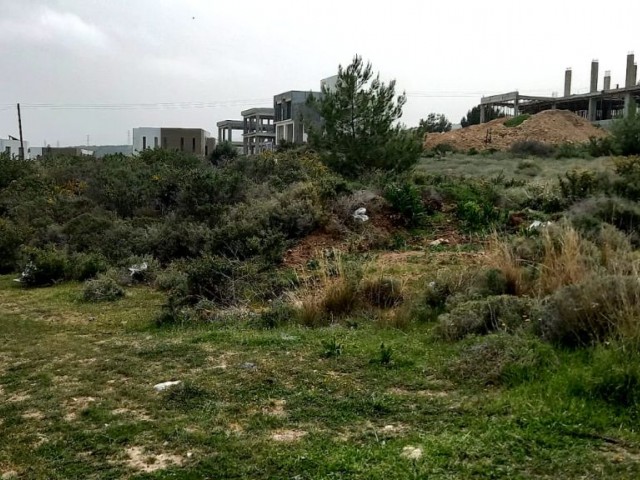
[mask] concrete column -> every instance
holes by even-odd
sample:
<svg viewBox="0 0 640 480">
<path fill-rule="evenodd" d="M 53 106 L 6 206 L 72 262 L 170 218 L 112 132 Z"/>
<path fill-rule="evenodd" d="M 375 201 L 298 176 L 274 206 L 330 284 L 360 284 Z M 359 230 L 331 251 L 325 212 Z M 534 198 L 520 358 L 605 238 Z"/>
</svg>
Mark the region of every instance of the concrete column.
<svg viewBox="0 0 640 480">
<path fill-rule="evenodd" d="M 627 57 L 626 70 L 625 83 L 625 87 L 632 87 L 635 83 L 635 71 L 634 54 L 630 53 Z"/>
<path fill-rule="evenodd" d="M 260 120 L 260 116 L 258 115 L 256 115 L 255 120 L 255 128 L 256 132 L 260 132 L 261 128 Z"/>
<path fill-rule="evenodd" d="M 633 100 L 632 94 L 628 93 L 624 95 L 624 109 L 623 114 L 625 118 L 629 116 L 631 112 L 631 107 Z"/>
<path fill-rule="evenodd" d="M 516 116 L 520 115 L 519 104 L 519 96 L 517 93 L 515 98 L 514 105 L 514 116 Z"/>
<path fill-rule="evenodd" d="M 484 105 L 480 105 L 480 124 L 485 123 L 486 119 L 486 110 Z"/>
<path fill-rule="evenodd" d="M 591 64 L 591 71 L 590 92 L 592 93 L 597 92 L 598 88 L 598 79 L 599 63 L 597 60 L 593 60 Z"/>
<path fill-rule="evenodd" d="M 633 80 L 632 85 L 634 85 L 634 87 L 637 83 L 637 72 L 638 68 L 637 64 L 634 64 L 633 76 Z"/>
<path fill-rule="evenodd" d="M 571 68 L 567 68 L 565 72 L 564 93 L 564 97 L 569 97 L 571 94 L 572 72 Z"/>
<path fill-rule="evenodd" d="M 231 127 L 228 127 L 227 131 L 228 133 L 228 141 L 230 142 L 234 141 L 232 139 L 232 131 L 233 131 Z"/>
<path fill-rule="evenodd" d="M 605 71 L 604 82 L 604 90 L 607 91 L 611 89 L 611 72 L 609 71 Z"/>
<path fill-rule="evenodd" d="M 591 98 L 589 99 L 588 108 L 588 120 L 593 122 L 597 120 L 597 99 L 595 98 Z"/>
</svg>

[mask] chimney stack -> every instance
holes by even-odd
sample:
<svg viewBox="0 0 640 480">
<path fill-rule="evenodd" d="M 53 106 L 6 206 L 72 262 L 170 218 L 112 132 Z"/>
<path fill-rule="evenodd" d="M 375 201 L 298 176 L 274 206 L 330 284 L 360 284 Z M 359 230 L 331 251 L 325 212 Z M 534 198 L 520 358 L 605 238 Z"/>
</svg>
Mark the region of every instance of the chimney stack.
<svg viewBox="0 0 640 480">
<path fill-rule="evenodd" d="M 605 71 L 604 82 L 604 90 L 607 91 L 611 89 L 611 71 Z"/>
<path fill-rule="evenodd" d="M 636 66 L 634 60 L 634 53 L 629 53 L 627 57 L 626 71 L 625 82 L 625 87 L 631 87 L 635 85 L 636 81 Z"/>
</svg>

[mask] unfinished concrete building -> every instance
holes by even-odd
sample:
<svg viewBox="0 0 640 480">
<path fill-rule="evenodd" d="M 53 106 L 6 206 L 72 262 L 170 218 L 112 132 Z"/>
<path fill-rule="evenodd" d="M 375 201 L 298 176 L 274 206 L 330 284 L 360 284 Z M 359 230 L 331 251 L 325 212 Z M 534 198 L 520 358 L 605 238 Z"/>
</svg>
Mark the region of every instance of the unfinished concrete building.
<svg viewBox="0 0 640 480">
<path fill-rule="evenodd" d="M 243 153 L 246 155 L 254 154 L 273 149 L 275 141 L 275 126 L 274 124 L 275 116 L 273 108 L 252 108 L 241 112 L 243 119 Z"/>
<path fill-rule="evenodd" d="M 606 125 L 614 119 L 626 116 L 629 112 L 632 101 L 640 102 L 640 88 L 637 77 L 637 66 L 633 53 L 629 53 L 627 57 L 625 79 L 624 86 L 616 85 L 612 88 L 610 71 L 606 71 L 604 75 L 602 89 L 598 86 L 599 63 L 596 59 L 591 62 L 590 88 L 588 93 L 572 94 L 572 69 L 567 69 L 565 73 L 563 96 L 549 96 L 551 97 L 523 95 L 516 91 L 481 98 L 481 123 L 485 122 L 487 110 L 494 107 L 505 109 L 507 113 L 516 116 L 523 113 L 534 114 L 544 110 L 554 109 L 569 110 L 595 123 Z"/>
<path fill-rule="evenodd" d="M 276 145 L 287 143 L 299 144 L 306 143 L 308 134 L 304 125 L 317 124 L 321 123 L 321 118 L 317 111 L 310 107 L 307 102 L 310 96 L 318 97 L 322 96 L 320 92 L 298 91 L 289 91 L 274 96 L 274 102 Z"/>
<path fill-rule="evenodd" d="M 242 140 L 233 140 L 233 133 L 234 131 L 238 132 L 236 139 L 240 138 L 244 132 L 244 124 L 243 120 L 225 120 L 217 122 L 218 132 L 218 143 L 229 142 L 238 150 L 239 154 L 244 152 L 244 144 Z"/>
<path fill-rule="evenodd" d="M 215 140 L 208 131 L 197 128 L 165 128 L 142 127 L 133 129 L 133 153 L 136 154 L 144 150 L 160 148 L 168 150 L 187 152 L 201 158 L 208 157 L 215 146 Z"/>
</svg>

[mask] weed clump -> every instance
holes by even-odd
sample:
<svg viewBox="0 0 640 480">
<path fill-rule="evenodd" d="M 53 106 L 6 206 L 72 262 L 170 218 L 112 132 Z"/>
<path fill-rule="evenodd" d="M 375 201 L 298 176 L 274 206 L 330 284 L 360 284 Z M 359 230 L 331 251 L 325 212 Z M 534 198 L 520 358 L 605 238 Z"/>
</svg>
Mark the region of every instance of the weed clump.
<svg viewBox="0 0 640 480">
<path fill-rule="evenodd" d="M 54 284 L 65 279 L 68 273 L 69 267 L 69 261 L 67 255 L 63 252 L 52 249 L 29 248 L 25 250 L 26 261 L 24 264 L 21 281 L 24 285 L 32 287 L 45 286 Z"/>
<path fill-rule="evenodd" d="M 399 305 L 404 299 L 402 284 L 397 280 L 390 278 L 381 277 L 376 279 L 365 281 L 361 288 L 362 294 L 368 303 L 376 307 L 383 308 L 390 308 Z"/>
<path fill-rule="evenodd" d="M 532 306 L 530 300 L 524 297 L 504 296 L 494 296 L 479 300 L 472 300 L 459 303 L 446 314 L 441 315 L 437 331 L 442 338 L 452 341 L 459 340 L 471 335 L 485 335 L 492 332 L 514 332 L 522 329 L 530 323 L 529 317 Z"/>
<path fill-rule="evenodd" d="M 536 316 L 537 329 L 543 338 L 553 343 L 569 347 L 583 346 L 606 340 L 614 333 L 621 333 L 625 336 L 633 336 L 637 333 L 634 320 L 640 312 L 640 282 L 636 276 L 608 275 L 590 278 L 578 284 L 563 287 L 547 298 Z"/>
<path fill-rule="evenodd" d="M 514 143 L 510 148 L 510 152 L 516 155 L 543 157 L 551 157 L 554 152 L 553 146 L 540 142 L 532 140 L 525 140 Z"/>
<path fill-rule="evenodd" d="M 89 280 L 84 285 L 82 298 L 86 302 L 107 302 L 114 301 L 125 296 L 125 290 L 112 278 L 106 275 L 102 275 L 95 279 Z"/>
</svg>

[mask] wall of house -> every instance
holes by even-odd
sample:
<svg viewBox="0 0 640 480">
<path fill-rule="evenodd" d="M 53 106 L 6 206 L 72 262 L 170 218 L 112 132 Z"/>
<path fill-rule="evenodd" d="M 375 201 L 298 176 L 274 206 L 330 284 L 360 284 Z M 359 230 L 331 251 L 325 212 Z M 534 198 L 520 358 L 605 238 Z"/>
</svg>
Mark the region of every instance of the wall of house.
<svg viewBox="0 0 640 480">
<path fill-rule="evenodd" d="M 15 157 L 19 156 L 20 150 L 20 140 L 0 139 L 0 152 L 7 152 L 11 157 Z M 29 144 L 25 140 L 24 145 L 24 153 L 25 159 L 30 159 L 29 148 Z"/>
<path fill-rule="evenodd" d="M 134 155 L 146 149 L 160 147 L 161 137 L 161 128 L 152 128 L 142 127 L 133 129 L 133 151 Z"/>
</svg>

